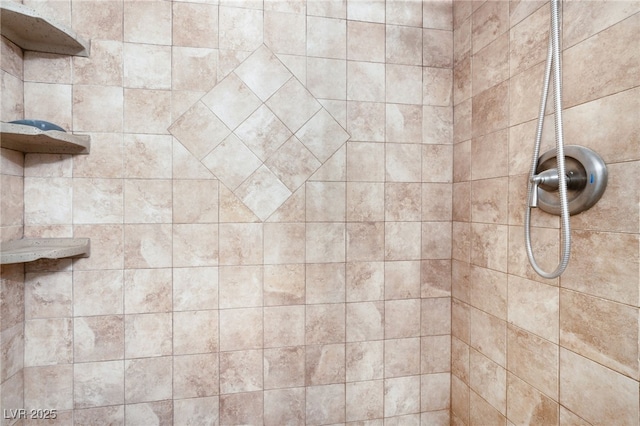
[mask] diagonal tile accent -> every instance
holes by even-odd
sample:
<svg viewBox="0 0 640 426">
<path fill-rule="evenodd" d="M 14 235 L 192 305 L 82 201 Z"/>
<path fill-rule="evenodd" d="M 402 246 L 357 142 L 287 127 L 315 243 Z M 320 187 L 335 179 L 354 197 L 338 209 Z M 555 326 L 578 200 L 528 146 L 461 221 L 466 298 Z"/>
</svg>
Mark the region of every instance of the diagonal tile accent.
<svg viewBox="0 0 640 426">
<path fill-rule="evenodd" d="M 258 48 L 171 125 L 169 131 L 196 158 L 239 200 L 261 220 L 265 221 L 288 200 L 291 196 L 343 146 L 350 136 L 342 126 L 265 45 Z"/>
</svg>

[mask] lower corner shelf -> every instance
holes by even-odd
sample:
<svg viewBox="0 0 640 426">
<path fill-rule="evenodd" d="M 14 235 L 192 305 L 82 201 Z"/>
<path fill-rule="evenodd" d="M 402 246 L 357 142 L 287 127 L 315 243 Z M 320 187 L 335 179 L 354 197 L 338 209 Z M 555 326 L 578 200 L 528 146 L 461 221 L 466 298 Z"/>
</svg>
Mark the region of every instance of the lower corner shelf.
<svg viewBox="0 0 640 426">
<path fill-rule="evenodd" d="M 16 240 L 1 243 L 0 248 L 0 264 L 8 264 L 29 262 L 41 259 L 56 259 L 74 257 L 89 257 L 90 253 L 90 238 L 27 238 L 25 239 Z"/>
</svg>

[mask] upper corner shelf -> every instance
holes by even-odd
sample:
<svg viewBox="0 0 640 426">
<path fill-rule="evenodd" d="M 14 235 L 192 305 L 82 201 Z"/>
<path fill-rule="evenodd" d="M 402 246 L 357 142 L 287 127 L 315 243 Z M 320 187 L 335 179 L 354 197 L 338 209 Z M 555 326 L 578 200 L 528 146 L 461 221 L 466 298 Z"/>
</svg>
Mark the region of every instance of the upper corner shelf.
<svg viewBox="0 0 640 426">
<path fill-rule="evenodd" d="M 9 0 L 0 0 L 0 28 L 1 34 L 25 50 L 87 57 L 89 53 L 89 43 L 81 38 L 72 30 L 56 23 L 33 10 L 19 3 Z"/>
<path fill-rule="evenodd" d="M 90 135 L 76 135 L 56 130 L 48 130 L 44 131 L 32 126 L 2 122 L 0 125 L 0 146 L 4 148 L 11 149 L 27 153 L 79 154 L 88 154 L 90 149 Z"/>
<path fill-rule="evenodd" d="M 24 239 L 5 242 L 0 244 L 0 264 L 8 264 L 29 262 L 41 259 L 57 259 L 73 257 L 89 257 L 90 253 L 90 238 L 35 238 L 33 239 Z"/>
</svg>

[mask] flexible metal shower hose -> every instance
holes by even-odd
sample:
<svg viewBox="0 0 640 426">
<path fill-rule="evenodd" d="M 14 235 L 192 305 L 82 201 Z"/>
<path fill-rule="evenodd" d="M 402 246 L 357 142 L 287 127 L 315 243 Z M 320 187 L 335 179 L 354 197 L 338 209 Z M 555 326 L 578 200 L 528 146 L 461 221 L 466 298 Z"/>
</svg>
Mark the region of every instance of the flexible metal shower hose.
<svg viewBox="0 0 640 426">
<path fill-rule="evenodd" d="M 562 110 L 562 83 L 560 49 L 559 30 L 558 4 L 560 0 L 550 0 L 551 12 L 551 24 L 543 90 L 540 108 L 532 163 L 529 176 L 527 204 L 524 221 L 526 251 L 531 265 L 537 274 L 545 278 L 552 279 L 560 276 L 565 270 L 569 262 L 571 244 L 570 225 L 565 168 Z M 552 272 L 543 271 L 536 261 L 533 253 L 531 241 L 531 207 L 529 203 L 533 190 L 537 190 L 537 186 L 533 185 L 532 180 L 536 173 L 541 142 L 547 98 L 549 90 L 551 75 L 552 71 L 554 84 L 554 100 L 556 153 L 559 182 L 559 191 L 561 215 L 562 243 L 562 258 L 556 269 Z"/>
</svg>

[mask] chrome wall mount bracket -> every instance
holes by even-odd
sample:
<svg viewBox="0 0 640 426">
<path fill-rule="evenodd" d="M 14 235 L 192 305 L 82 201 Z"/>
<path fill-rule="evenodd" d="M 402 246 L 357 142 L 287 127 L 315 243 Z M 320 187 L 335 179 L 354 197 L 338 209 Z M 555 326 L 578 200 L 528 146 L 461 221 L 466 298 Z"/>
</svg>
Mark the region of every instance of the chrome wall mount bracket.
<svg viewBox="0 0 640 426">
<path fill-rule="evenodd" d="M 608 174 L 606 166 L 602 158 L 595 152 L 585 147 L 574 145 L 568 145 L 564 147 L 565 161 L 565 172 L 567 184 L 568 207 L 571 215 L 577 214 L 590 208 L 601 198 L 607 186 Z M 560 199 L 558 191 L 558 184 L 559 180 L 556 162 L 556 150 L 552 149 L 546 152 L 539 157 L 536 174 L 531 181 L 534 186 L 529 204 L 532 207 L 538 207 L 549 214 L 560 215 Z"/>
</svg>

